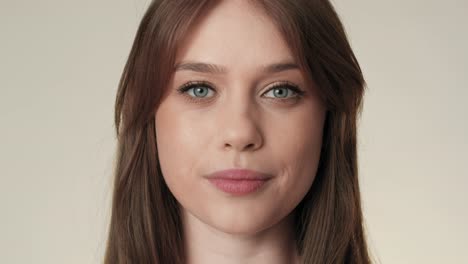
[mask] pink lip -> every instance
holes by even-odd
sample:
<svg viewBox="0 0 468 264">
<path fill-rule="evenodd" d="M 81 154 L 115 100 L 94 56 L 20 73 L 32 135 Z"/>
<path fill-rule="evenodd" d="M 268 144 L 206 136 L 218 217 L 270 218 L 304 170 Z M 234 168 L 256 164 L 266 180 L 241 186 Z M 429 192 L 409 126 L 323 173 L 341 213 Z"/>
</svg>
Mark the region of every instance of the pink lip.
<svg viewBox="0 0 468 264">
<path fill-rule="evenodd" d="M 271 175 L 266 174 L 255 171 L 244 169 L 227 169 L 229 170 L 225 170 L 214 172 L 206 177 L 212 179 L 216 178 L 220 179 L 239 180 L 266 180 L 272 177 Z"/>
<path fill-rule="evenodd" d="M 257 190 L 265 184 L 272 176 L 270 175 L 254 171 L 243 169 L 230 169 L 216 172 L 211 174 L 207 176 L 208 180 L 216 187 L 221 190 L 228 193 L 236 195 L 242 195 L 247 194 L 253 192 Z"/>
</svg>

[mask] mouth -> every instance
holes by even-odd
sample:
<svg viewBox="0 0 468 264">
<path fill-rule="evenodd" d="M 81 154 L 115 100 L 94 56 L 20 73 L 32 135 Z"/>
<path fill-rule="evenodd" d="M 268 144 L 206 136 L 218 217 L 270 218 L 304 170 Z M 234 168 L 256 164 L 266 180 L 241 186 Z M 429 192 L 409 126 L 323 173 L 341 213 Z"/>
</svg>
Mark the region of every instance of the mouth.
<svg viewBox="0 0 468 264">
<path fill-rule="evenodd" d="M 206 177 L 210 179 L 217 179 L 238 180 L 267 180 L 273 177 L 271 175 L 257 171 L 245 169 L 226 169 L 228 170 L 217 171 L 207 176 Z"/>
<path fill-rule="evenodd" d="M 238 196 L 239 195 L 244 195 L 259 191 L 261 187 L 265 185 L 265 183 L 271 179 L 272 175 L 267 174 L 256 171 L 244 169 L 230 169 L 228 170 L 218 171 L 207 176 L 207 179 L 218 189 L 226 193 Z"/>
</svg>

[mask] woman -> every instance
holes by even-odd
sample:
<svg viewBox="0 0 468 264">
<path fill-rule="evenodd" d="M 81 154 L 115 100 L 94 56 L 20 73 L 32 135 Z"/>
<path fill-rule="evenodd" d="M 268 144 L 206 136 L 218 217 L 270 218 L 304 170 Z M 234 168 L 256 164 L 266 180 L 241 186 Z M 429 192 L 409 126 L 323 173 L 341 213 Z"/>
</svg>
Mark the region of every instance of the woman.
<svg viewBox="0 0 468 264">
<path fill-rule="evenodd" d="M 347 40 L 343 26 L 329 1 L 286 0 L 258 1 L 161 0 L 152 2 L 142 20 L 120 82 L 116 103 L 115 119 L 119 144 L 111 221 L 105 263 L 269 263 L 370 263 L 364 233 L 357 171 L 356 128 L 365 83 L 360 68 Z"/>
</svg>

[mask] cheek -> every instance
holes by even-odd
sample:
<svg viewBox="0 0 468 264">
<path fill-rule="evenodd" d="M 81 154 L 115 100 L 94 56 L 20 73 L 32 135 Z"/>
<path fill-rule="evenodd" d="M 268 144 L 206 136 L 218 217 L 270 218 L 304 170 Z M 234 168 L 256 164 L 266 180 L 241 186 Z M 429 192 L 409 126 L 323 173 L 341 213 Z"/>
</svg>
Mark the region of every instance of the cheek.
<svg viewBox="0 0 468 264">
<path fill-rule="evenodd" d="M 324 116 L 323 112 L 314 112 L 312 116 L 309 111 L 308 114 L 291 115 L 287 122 L 280 128 L 277 129 L 275 135 L 271 136 L 282 140 L 276 140 L 273 148 L 274 156 L 278 162 L 282 177 L 279 186 L 280 192 L 285 194 L 286 199 L 293 204 L 297 204 L 307 192 L 314 181 L 317 170 L 321 152 L 323 132 Z"/>
<path fill-rule="evenodd" d="M 186 120 L 180 115 L 168 108 L 160 107 L 155 117 L 156 129 L 156 136 L 158 155 L 163 176 L 166 183 L 175 196 L 189 192 L 183 191 L 191 180 L 190 176 L 195 175 L 193 171 L 194 165 L 199 157 L 200 143 L 197 139 L 197 135 L 193 132 L 193 123 Z"/>
</svg>

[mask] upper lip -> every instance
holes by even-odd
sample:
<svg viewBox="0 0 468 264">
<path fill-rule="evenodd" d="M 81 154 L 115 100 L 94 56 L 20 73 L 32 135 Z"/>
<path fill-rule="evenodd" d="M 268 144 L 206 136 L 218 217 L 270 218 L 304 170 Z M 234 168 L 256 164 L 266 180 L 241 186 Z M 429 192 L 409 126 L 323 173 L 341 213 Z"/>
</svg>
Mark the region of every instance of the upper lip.
<svg viewBox="0 0 468 264">
<path fill-rule="evenodd" d="M 241 180 L 267 180 L 271 178 L 272 178 L 272 176 L 268 174 L 263 173 L 256 171 L 245 169 L 226 169 L 228 170 L 217 171 L 213 173 L 208 175 L 207 178 L 214 179 L 220 179 Z"/>
</svg>

